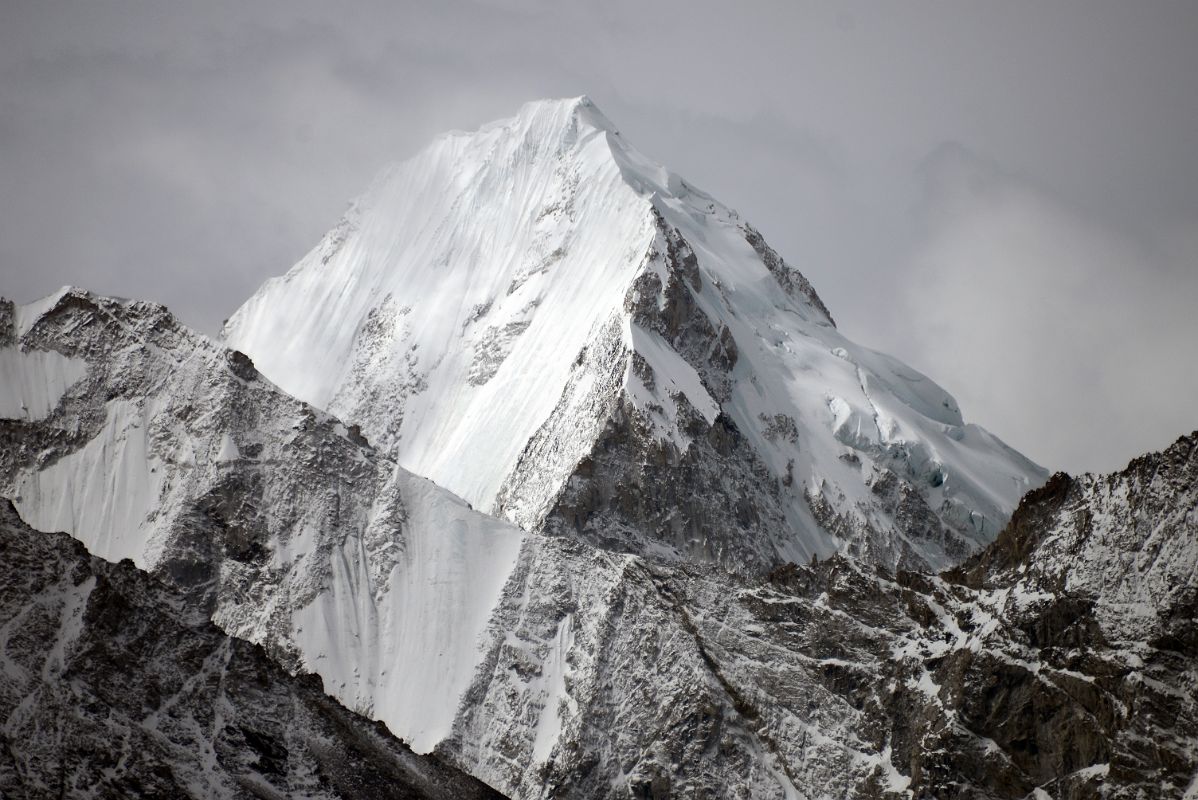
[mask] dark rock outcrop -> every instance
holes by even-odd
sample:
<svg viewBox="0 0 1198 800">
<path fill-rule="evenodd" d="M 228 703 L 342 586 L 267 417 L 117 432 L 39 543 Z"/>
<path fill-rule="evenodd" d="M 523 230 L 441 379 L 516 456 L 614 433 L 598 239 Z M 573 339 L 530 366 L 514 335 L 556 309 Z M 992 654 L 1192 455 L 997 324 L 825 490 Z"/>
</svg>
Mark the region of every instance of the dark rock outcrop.
<svg viewBox="0 0 1198 800">
<path fill-rule="evenodd" d="M 64 534 L 44 533 L 25 527 L 9 501 L 0 501 L 0 720 L 0 796 L 14 800 L 49 798 L 287 798 L 499 798 L 500 794 L 433 757 L 416 755 L 382 726 L 346 710 L 325 694 L 319 677 L 289 675 L 258 646 L 225 635 L 180 595 L 125 561 L 116 565 L 88 555 L 82 545 Z"/>
</svg>

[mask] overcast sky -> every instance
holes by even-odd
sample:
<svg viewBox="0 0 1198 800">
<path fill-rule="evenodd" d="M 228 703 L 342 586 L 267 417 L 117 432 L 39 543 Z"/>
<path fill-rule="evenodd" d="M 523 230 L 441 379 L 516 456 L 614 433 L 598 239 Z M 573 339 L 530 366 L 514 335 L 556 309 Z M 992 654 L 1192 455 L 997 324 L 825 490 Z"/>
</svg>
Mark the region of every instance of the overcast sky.
<svg viewBox="0 0 1198 800">
<path fill-rule="evenodd" d="M 0 294 L 25 302 L 66 284 L 165 302 L 184 320 L 210 334 L 267 277 L 283 272 L 319 239 L 383 164 L 411 155 L 436 133 L 511 115 L 524 100 L 587 93 L 636 147 L 736 208 L 812 280 L 845 333 L 928 373 L 958 397 L 965 413 L 1050 469 L 1110 470 L 1198 425 L 1198 2 L 703 3 L 661 2 L 304 3 L 6 2 L 0 3 Z"/>
</svg>

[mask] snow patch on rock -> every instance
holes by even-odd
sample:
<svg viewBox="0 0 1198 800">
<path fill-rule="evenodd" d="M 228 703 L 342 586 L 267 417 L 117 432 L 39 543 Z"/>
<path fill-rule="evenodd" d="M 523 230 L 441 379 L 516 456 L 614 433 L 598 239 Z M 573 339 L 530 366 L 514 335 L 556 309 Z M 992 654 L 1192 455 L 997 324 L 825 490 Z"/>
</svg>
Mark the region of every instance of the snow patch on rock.
<svg viewBox="0 0 1198 800">
<path fill-rule="evenodd" d="M 98 434 L 79 450 L 56 460 L 44 469 L 24 473 L 17 484 L 14 501 L 23 518 L 33 527 L 41 530 L 70 532 L 84 543 L 92 553 L 112 561 L 129 558 L 144 568 L 152 567 L 157 549 L 150 528 L 150 519 L 157 511 L 164 473 L 159 470 L 160 462 L 150 454 L 147 445 L 147 427 L 157 409 L 152 401 L 113 400 L 106 405 L 106 421 Z"/>
<path fill-rule="evenodd" d="M 64 394 L 87 373 L 83 360 L 67 357 L 52 351 L 31 350 L 27 351 L 14 346 L 0 347 L 0 418 L 30 420 L 40 420 L 51 414 Z"/>
</svg>

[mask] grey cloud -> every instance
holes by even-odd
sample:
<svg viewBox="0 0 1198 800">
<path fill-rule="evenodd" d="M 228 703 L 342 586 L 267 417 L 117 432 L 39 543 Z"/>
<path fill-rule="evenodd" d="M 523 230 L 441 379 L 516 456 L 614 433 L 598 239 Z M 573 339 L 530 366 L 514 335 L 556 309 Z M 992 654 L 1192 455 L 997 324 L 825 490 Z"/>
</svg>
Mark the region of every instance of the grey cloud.
<svg viewBox="0 0 1198 800">
<path fill-rule="evenodd" d="M 940 151 L 925 170 L 928 187 L 926 240 L 914 255 L 903 300 L 912 324 L 905 344 L 916 363 L 939 373 L 967 410 L 1032 457 L 1073 471 L 1117 469 L 1140 450 L 1161 448 L 1198 425 L 1192 399 L 1198 396 L 1198 371 L 1191 368 L 1198 327 L 1192 301 L 1198 297 L 1198 241 L 1151 242 L 1125 236 L 1098 225 L 1079 210 L 957 147 Z"/>
<path fill-rule="evenodd" d="M 1188 405 L 1159 392 L 1157 423 L 1123 421 L 1124 437 L 1081 436 L 1110 426 L 1129 381 L 1170 381 L 1080 348 L 1069 379 L 1093 398 L 1056 442 L 1042 437 L 1045 409 L 1011 399 L 1003 409 L 969 397 L 976 377 L 965 360 L 937 348 L 924 332 L 933 320 L 980 365 L 1026 358 L 1028 374 L 1050 374 L 1062 359 L 1029 347 L 1006 349 L 977 333 L 977 320 L 947 312 L 970 298 L 963 278 L 935 282 L 927 277 L 974 246 L 928 208 L 920 162 L 945 139 L 993 157 L 995 174 L 1035 176 L 1043 241 L 1061 224 L 1055 247 L 1102 251 L 1102 281 L 1129 288 L 1139 313 L 1193 297 L 1193 232 L 1198 229 L 1198 96 L 1191 83 L 1198 70 L 1198 8 L 1191 3 L 1064 2 L 1052 4 L 614 2 L 581 4 L 502 0 L 468 3 L 159 3 L 95 0 L 86 4 L 4 3 L 0 16 L 0 293 L 26 301 L 66 283 L 164 301 L 190 323 L 210 332 L 266 277 L 282 272 L 316 241 L 384 163 L 415 153 L 433 134 L 509 115 L 527 98 L 588 93 L 642 150 L 736 207 L 813 280 L 848 335 L 912 361 L 962 396 L 966 412 L 1051 466 L 1096 467 L 1158 445 L 1164 424 L 1187 428 Z M 1028 330 L 1048 330 L 1048 315 L 1095 325 L 1077 287 L 1076 256 L 1059 255 L 1040 263 L 1039 292 L 1061 294 L 1040 305 L 1023 303 Z M 1003 215 L 986 205 L 962 204 L 962 224 L 995 231 Z M 1148 336 L 1168 337 L 1161 324 L 1129 327 L 1127 347 L 1156 352 Z M 1018 304 L 1020 286 L 994 280 L 995 303 Z M 1091 379 L 1098 368 L 1128 376 L 1122 385 Z M 994 254 L 1017 252 L 1012 242 L 998 242 Z"/>
</svg>

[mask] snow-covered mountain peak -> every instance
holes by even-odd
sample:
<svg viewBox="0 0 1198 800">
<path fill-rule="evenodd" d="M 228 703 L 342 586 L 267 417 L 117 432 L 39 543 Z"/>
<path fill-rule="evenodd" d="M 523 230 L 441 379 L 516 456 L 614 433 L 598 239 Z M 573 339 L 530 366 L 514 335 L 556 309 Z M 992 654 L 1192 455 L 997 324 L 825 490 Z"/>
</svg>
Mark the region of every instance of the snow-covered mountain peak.
<svg viewBox="0 0 1198 800">
<path fill-rule="evenodd" d="M 528 103 L 512 118 L 439 138 L 414 157 L 387 169 L 316 248 L 282 277 L 271 279 L 230 318 L 223 335 L 286 391 L 360 425 L 372 443 L 473 503 L 532 529 L 577 536 L 617 549 L 671 558 L 697 558 L 753 569 L 846 549 L 890 565 L 946 565 L 994 537 L 1022 493 L 1045 477 L 1043 471 L 963 419 L 953 398 L 928 378 L 887 356 L 857 346 L 841 334 L 811 284 L 734 211 L 634 149 L 588 98 Z"/>
<path fill-rule="evenodd" d="M 20 337 L 32 327 L 41 316 L 58 304 L 65 296 L 82 290 L 69 286 L 63 286 L 54 292 L 25 304 L 18 304 L 14 306 L 15 326 L 16 336 Z"/>
<path fill-rule="evenodd" d="M 567 98 L 549 98 L 530 101 L 523 104 L 514 116 L 486 123 L 476 131 L 455 130 L 442 133 L 434 142 L 452 138 L 472 138 L 480 134 L 489 134 L 498 131 L 507 132 L 515 130 L 520 131 L 531 139 L 540 142 L 548 141 L 577 133 L 580 125 L 591 130 L 599 130 L 618 134 L 616 127 L 586 94 Z"/>
</svg>

